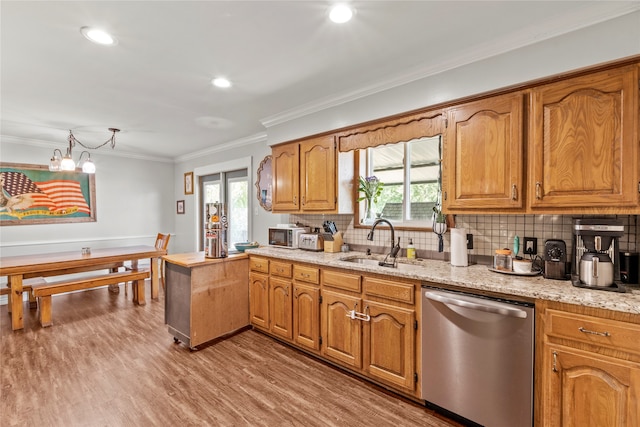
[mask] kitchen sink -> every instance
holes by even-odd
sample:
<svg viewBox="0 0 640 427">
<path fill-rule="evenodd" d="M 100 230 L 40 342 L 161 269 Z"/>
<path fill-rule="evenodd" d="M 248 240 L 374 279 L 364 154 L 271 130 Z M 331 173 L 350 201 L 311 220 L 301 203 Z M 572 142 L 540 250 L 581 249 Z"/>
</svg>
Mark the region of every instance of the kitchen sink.
<svg viewBox="0 0 640 427">
<path fill-rule="evenodd" d="M 402 270 L 409 270 L 419 268 L 422 266 L 399 262 L 393 267 L 388 265 L 381 266 L 379 263 L 383 260 L 379 259 L 360 257 L 341 258 L 341 261 L 357 264 L 370 266 L 374 266 L 384 268 L 396 268 Z"/>
</svg>

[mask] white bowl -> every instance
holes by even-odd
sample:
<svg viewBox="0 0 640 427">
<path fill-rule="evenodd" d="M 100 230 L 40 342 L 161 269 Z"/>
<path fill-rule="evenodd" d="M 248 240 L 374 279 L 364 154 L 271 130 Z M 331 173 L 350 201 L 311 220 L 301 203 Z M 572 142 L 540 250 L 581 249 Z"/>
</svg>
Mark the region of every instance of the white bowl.
<svg viewBox="0 0 640 427">
<path fill-rule="evenodd" d="M 532 261 L 530 260 L 523 260 L 525 259 L 520 260 L 514 259 L 512 263 L 514 273 L 530 273 L 532 270 Z"/>
</svg>

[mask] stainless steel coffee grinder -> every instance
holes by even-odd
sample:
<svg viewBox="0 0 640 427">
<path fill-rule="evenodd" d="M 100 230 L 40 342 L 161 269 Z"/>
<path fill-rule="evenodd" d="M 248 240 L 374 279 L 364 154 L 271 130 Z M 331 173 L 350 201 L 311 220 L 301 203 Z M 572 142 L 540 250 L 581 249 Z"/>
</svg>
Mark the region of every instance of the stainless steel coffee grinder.
<svg viewBox="0 0 640 427">
<path fill-rule="evenodd" d="M 605 218 L 582 218 L 574 220 L 573 229 L 573 250 L 572 273 L 572 284 L 576 286 L 624 292 L 624 287 L 620 279 L 619 239 L 624 233 L 624 227 L 620 220 Z"/>
</svg>

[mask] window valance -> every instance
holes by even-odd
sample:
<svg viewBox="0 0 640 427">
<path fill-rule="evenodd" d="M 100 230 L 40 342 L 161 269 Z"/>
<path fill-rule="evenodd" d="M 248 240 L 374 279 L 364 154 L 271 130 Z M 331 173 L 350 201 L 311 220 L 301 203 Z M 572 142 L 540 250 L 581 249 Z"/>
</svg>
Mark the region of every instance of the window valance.
<svg viewBox="0 0 640 427">
<path fill-rule="evenodd" d="M 444 113 L 440 111 L 431 111 L 427 113 L 419 113 L 394 119 L 377 122 L 373 124 L 352 129 L 337 134 L 338 150 L 344 152 L 378 146 L 393 143 L 404 142 L 419 138 L 436 136 L 443 133 L 446 127 L 446 119 Z"/>
</svg>

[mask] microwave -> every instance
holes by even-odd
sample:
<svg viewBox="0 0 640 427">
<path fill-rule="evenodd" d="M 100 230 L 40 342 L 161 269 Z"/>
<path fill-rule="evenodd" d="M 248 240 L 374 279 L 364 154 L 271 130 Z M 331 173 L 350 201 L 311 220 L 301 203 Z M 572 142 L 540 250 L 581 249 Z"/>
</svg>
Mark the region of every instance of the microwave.
<svg viewBox="0 0 640 427">
<path fill-rule="evenodd" d="M 307 229 L 302 227 L 286 226 L 280 226 L 276 227 L 270 227 L 268 230 L 268 238 L 269 246 L 293 249 L 297 249 L 299 246 L 299 239 L 300 235 L 307 232 Z"/>
</svg>

